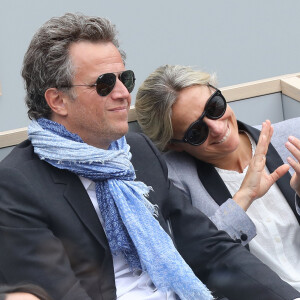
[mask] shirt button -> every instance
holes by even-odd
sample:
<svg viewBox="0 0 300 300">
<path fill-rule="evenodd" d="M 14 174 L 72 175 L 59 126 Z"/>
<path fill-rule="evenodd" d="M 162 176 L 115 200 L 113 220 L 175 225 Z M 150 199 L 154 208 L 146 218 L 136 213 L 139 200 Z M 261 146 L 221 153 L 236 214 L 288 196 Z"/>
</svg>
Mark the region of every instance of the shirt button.
<svg viewBox="0 0 300 300">
<path fill-rule="evenodd" d="M 282 242 L 281 241 L 280 237 L 276 236 L 278 237 L 275 237 L 275 241 L 278 243 Z"/>
</svg>

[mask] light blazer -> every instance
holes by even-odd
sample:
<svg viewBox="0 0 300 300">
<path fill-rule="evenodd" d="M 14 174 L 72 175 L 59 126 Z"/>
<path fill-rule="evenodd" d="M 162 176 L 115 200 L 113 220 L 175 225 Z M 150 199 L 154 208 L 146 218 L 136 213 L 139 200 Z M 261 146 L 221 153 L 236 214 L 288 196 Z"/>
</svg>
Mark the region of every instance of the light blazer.
<svg viewBox="0 0 300 300">
<path fill-rule="evenodd" d="M 39 159 L 34 153 L 31 143 L 27 140 L 15 148 L 8 157 L 0 163 L 0 282 L 12 284 L 22 281 L 35 283 L 46 289 L 54 299 L 86 300 L 91 299 L 107 300 L 116 299 L 116 291 L 112 258 L 104 231 L 86 191 L 78 177 L 68 171 L 58 169 Z M 190 201 L 177 189 L 172 186 L 167 178 L 166 166 L 159 153 L 145 136 L 138 134 L 129 134 L 127 138 L 133 156 L 132 161 L 138 179 L 153 187 L 154 191 L 150 193 L 149 198 L 152 203 L 158 204 L 159 208 L 158 222 L 170 234 L 169 228 L 172 228 L 174 242 L 180 252 L 197 276 L 207 284 L 209 288 L 231 299 L 273 299 L 292 299 L 300 297 L 300 294 L 282 280 L 266 266 L 223 232 L 217 230 L 207 217 L 191 206 Z M 170 220 L 170 227 L 166 223 Z"/>
<path fill-rule="evenodd" d="M 169 171 L 169 177 L 177 187 L 187 194 L 192 200 L 193 205 L 209 216 L 218 228 L 226 231 L 232 238 L 237 240 L 244 245 L 248 244 L 252 238 L 256 235 L 256 229 L 254 224 L 248 216 L 231 198 L 232 196 L 218 173 L 212 165 L 196 159 L 186 153 L 170 152 L 165 155 Z M 285 143 L 290 134 L 300 138 L 300 118 L 296 118 L 274 124 L 274 133 L 272 139 L 272 143 L 269 147 L 266 158 L 266 165 L 271 173 L 279 166 L 286 162 L 286 158 L 291 155 L 285 147 Z M 299 222 L 300 218 L 295 206 L 295 194 L 289 185 L 291 175 L 288 173 L 276 182 Z M 257 144 L 260 131 L 239 121 L 238 123 L 239 129 L 245 131 L 250 134 Z"/>
</svg>

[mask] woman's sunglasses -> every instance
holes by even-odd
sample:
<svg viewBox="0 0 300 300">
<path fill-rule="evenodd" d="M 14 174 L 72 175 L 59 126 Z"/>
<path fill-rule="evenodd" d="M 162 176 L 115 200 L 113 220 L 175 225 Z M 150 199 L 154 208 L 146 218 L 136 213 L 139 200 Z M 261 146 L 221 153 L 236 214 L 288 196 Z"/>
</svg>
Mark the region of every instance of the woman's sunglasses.
<svg viewBox="0 0 300 300">
<path fill-rule="evenodd" d="M 135 79 L 136 79 L 133 71 L 131 70 L 127 70 L 122 72 L 117 75 L 113 73 L 106 73 L 99 76 L 94 84 L 90 85 L 86 85 L 82 84 L 66 86 L 61 86 L 61 88 L 71 87 L 78 86 L 87 86 L 91 87 L 95 86 L 96 88 L 97 93 L 101 96 L 107 96 L 113 89 L 116 83 L 116 78 L 118 77 L 119 79 L 124 85 L 127 89 L 129 93 L 131 93 L 135 85 Z"/>
<path fill-rule="evenodd" d="M 200 117 L 196 121 L 191 124 L 185 133 L 182 140 L 175 139 L 171 139 L 171 142 L 188 143 L 195 146 L 201 145 L 207 138 L 209 133 L 209 129 L 207 125 L 203 120 L 205 116 L 210 119 L 216 120 L 222 117 L 226 111 L 227 105 L 226 101 L 220 90 L 217 89 L 210 85 L 208 85 L 216 90 L 210 97 L 207 101 L 203 112 Z"/>
</svg>

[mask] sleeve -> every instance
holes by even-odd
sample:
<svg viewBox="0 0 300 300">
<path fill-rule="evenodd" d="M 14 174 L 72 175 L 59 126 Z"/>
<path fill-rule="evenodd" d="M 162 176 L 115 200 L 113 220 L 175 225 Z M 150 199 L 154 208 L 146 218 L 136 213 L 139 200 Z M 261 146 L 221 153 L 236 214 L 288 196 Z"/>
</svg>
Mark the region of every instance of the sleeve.
<svg viewBox="0 0 300 300">
<path fill-rule="evenodd" d="M 48 218 L 43 208 L 44 204 L 41 195 L 38 195 L 33 182 L 19 171 L 15 169 L 1 167 L 0 172 L 0 243 L 1 247 L 0 262 L 0 279 L 3 283 L 10 284 L 15 284 L 24 281 L 38 285 L 45 289 L 53 299 L 74 300 L 79 300 L 90 299 L 73 272 L 61 241 L 55 237 L 54 233 L 49 229 Z M 39 203 L 36 199 L 40 199 Z"/>
<path fill-rule="evenodd" d="M 230 198 L 225 202 L 216 210 L 214 214 L 209 217 L 214 224 L 216 225 L 219 230 L 223 230 L 227 232 L 230 236 L 230 237 L 239 242 L 244 246 L 248 244 L 256 235 L 256 229 L 255 225 L 246 213 L 233 199 Z"/>
<path fill-rule="evenodd" d="M 218 205 L 205 189 L 200 180 L 195 181 L 196 172 L 193 172 L 193 169 L 187 170 L 185 165 L 178 165 L 178 162 L 171 156 L 164 156 L 167 158 L 168 176 L 175 186 L 188 196 L 191 198 L 193 205 L 209 217 L 219 230 L 224 230 L 235 240 L 239 242 L 244 246 L 248 244 L 256 235 L 256 229 L 255 225 L 246 213 L 234 200 L 230 198 L 220 206 Z M 180 173 L 176 172 L 180 169 Z M 188 178 L 192 175 L 193 178 Z"/>
</svg>

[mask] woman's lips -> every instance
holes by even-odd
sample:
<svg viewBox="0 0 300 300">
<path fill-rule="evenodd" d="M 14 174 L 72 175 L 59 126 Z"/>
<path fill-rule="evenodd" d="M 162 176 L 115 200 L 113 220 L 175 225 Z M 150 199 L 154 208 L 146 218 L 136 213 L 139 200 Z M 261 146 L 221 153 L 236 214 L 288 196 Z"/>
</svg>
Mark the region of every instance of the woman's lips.
<svg viewBox="0 0 300 300">
<path fill-rule="evenodd" d="M 229 136 L 231 131 L 229 127 L 228 128 L 226 134 L 224 135 L 222 139 L 214 143 L 216 144 L 220 144 L 226 141 L 228 137 Z"/>
</svg>

